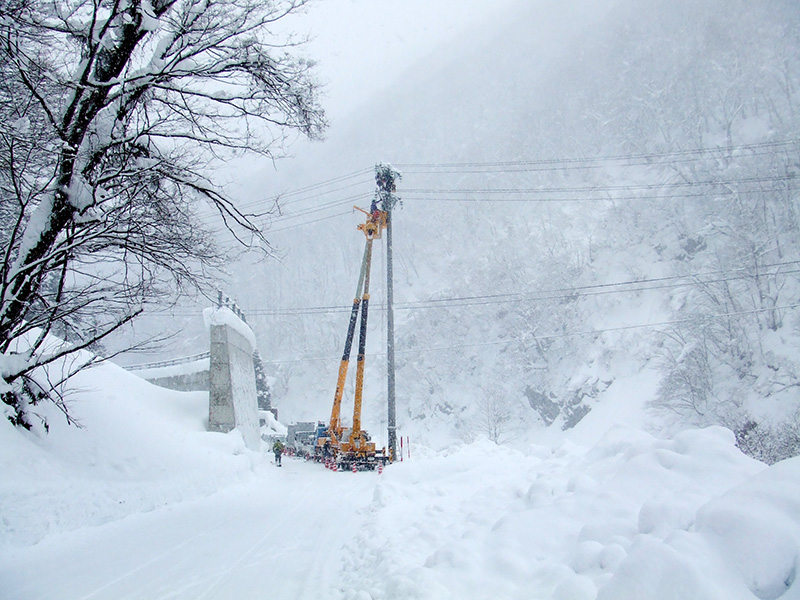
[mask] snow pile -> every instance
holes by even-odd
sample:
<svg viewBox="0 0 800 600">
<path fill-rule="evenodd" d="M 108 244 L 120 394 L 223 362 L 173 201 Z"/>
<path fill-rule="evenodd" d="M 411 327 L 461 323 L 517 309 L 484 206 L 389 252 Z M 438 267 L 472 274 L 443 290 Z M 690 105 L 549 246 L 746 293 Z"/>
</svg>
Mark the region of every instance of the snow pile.
<svg viewBox="0 0 800 600">
<path fill-rule="evenodd" d="M 796 576 L 800 554 L 800 457 L 768 467 L 740 453 L 729 430 L 718 428 L 686 431 L 662 440 L 633 427 L 613 426 L 602 437 L 575 430 L 572 438 L 515 450 L 483 439 L 438 451 L 414 444 L 409 457 L 382 472 L 334 473 L 318 465 L 288 458 L 278 470 L 267 455 L 248 451 L 240 435 L 205 432 L 207 396 L 159 389 L 109 363 L 79 374 L 73 384 L 72 409 L 83 428 L 68 427 L 50 415 L 51 434 L 17 430 L 4 420 L 0 423 L 0 578 L 6 585 L 3 597 L 28 600 L 51 598 L 264 598 L 265 589 L 291 599 L 400 600 L 552 599 L 556 600 L 791 599 L 800 597 Z M 283 427 L 266 412 L 263 431 L 277 432 Z M 595 415 L 583 424 L 606 428 Z"/>
<path fill-rule="evenodd" d="M 507 451 L 483 439 L 452 453 L 391 467 L 377 485 L 364 532 L 349 548 L 354 554 L 351 598 L 396 599 L 546 598 L 577 600 L 778 598 L 800 590 L 794 583 L 800 552 L 800 457 L 769 468 L 740 454 L 730 432 L 720 428 L 688 431 L 665 441 L 634 430 L 615 428 L 591 450 L 566 442 L 555 451 L 533 446 L 527 453 Z"/>
<path fill-rule="evenodd" d="M 0 513 L 0 543 L 32 544 L 46 536 L 117 520 L 128 515 L 211 494 L 220 488 L 248 478 L 261 461 L 261 455 L 246 450 L 240 433 L 236 430 L 226 435 L 207 432 L 208 392 L 178 392 L 156 387 L 112 364 L 105 363 L 80 373 L 71 380 L 67 400 L 79 427 L 69 426 L 50 403 L 39 404 L 35 409 L 47 417 L 51 432 L 17 430 L 5 419 L 0 419 Z"/>
<path fill-rule="evenodd" d="M 259 418 L 261 423 L 262 421 L 261 432 L 262 438 L 265 436 L 285 436 L 287 433 L 287 427 L 277 420 L 271 411 L 265 410 L 259 410 Z"/>
</svg>

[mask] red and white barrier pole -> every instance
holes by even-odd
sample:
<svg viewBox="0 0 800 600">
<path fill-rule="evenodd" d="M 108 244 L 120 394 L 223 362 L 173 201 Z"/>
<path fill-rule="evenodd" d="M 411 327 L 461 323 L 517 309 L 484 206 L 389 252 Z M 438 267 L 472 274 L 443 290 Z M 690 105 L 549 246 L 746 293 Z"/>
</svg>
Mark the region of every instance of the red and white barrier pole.
<svg viewBox="0 0 800 600">
<path fill-rule="evenodd" d="M 403 448 L 403 438 L 404 437 L 400 436 L 400 461 L 403 462 L 404 451 Z"/>
</svg>

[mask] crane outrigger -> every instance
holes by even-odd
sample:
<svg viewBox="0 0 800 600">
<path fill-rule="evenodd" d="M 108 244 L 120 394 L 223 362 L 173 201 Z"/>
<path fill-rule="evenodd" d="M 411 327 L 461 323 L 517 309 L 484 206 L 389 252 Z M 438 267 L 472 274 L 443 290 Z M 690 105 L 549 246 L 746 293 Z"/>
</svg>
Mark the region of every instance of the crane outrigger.
<svg viewBox="0 0 800 600">
<path fill-rule="evenodd" d="M 373 240 L 381 238 L 381 231 L 387 227 L 387 213 L 377 208 L 374 201 L 369 212 L 357 207 L 353 207 L 367 215 L 366 222 L 358 225 L 358 229 L 364 233 L 366 240 L 357 288 L 351 312 L 344 349 L 339 369 L 337 382 L 330 419 L 327 428 L 323 422 L 318 424 L 316 437 L 315 460 L 332 460 L 339 469 L 373 469 L 379 464 L 384 464 L 389 458 L 384 448 L 379 452 L 367 432 L 361 428 L 361 419 L 368 313 L 370 295 L 369 290 Z M 341 424 L 341 405 L 359 311 L 361 315 L 359 327 L 359 337 L 352 427 L 348 429 Z"/>
</svg>

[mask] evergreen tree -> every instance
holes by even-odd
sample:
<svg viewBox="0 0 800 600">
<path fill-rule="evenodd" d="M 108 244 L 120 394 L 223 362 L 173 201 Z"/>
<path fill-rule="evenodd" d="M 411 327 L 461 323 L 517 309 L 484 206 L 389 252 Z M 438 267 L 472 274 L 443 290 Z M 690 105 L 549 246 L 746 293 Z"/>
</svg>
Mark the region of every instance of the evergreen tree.
<svg viewBox="0 0 800 600">
<path fill-rule="evenodd" d="M 271 391 L 265 370 L 258 350 L 255 350 L 253 356 L 256 384 L 258 407 L 259 410 L 271 410 Z"/>
</svg>

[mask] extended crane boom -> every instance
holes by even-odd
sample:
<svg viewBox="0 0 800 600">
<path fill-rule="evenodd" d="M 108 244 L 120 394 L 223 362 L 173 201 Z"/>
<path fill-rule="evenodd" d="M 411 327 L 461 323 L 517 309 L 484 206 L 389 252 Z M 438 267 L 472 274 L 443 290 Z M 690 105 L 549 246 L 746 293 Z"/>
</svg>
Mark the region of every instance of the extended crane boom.
<svg viewBox="0 0 800 600">
<path fill-rule="evenodd" d="M 356 293 L 351 312 L 344 349 L 340 365 L 331 416 L 328 427 L 321 423 L 318 428 L 315 456 L 317 460 L 331 459 L 344 468 L 351 466 L 363 468 L 374 468 L 378 462 L 385 462 L 388 458 L 385 449 L 378 453 L 367 432 L 361 429 L 361 417 L 364 377 L 369 299 L 369 288 L 373 240 L 381 238 L 381 230 L 386 227 L 386 213 L 377 209 L 373 203 L 371 213 L 355 207 L 368 216 L 366 222 L 357 226 L 365 235 L 366 241 Z M 341 422 L 341 404 L 359 310 L 361 314 L 352 428 L 346 431 Z"/>
<path fill-rule="evenodd" d="M 329 425 L 332 434 L 335 434 L 337 439 L 341 436 L 340 412 L 342 399 L 352 346 L 352 342 L 358 317 L 362 291 L 364 283 L 367 266 L 369 239 L 364 251 L 358 284 L 351 312 L 344 349 L 340 365 L 332 410 Z"/>
<path fill-rule="evenodd" d="M 357 439 L 361 432 L 361 411 L 365 363 L 365 357 L 367 330 L 367 325 L 369 301 L 370 297 L 369 292 L 371 257 L 372 257 L 372 238 L 368 238 L 366 242 L 365 261 L 366 266 L 364 282 L 364 291 L 361 304 L 361 317 L 359 337 L 359 345 L 357 359 L 356 384 L 354 401 L 353 424 L 351 435 L 351 441 Z"/>
</svg>

